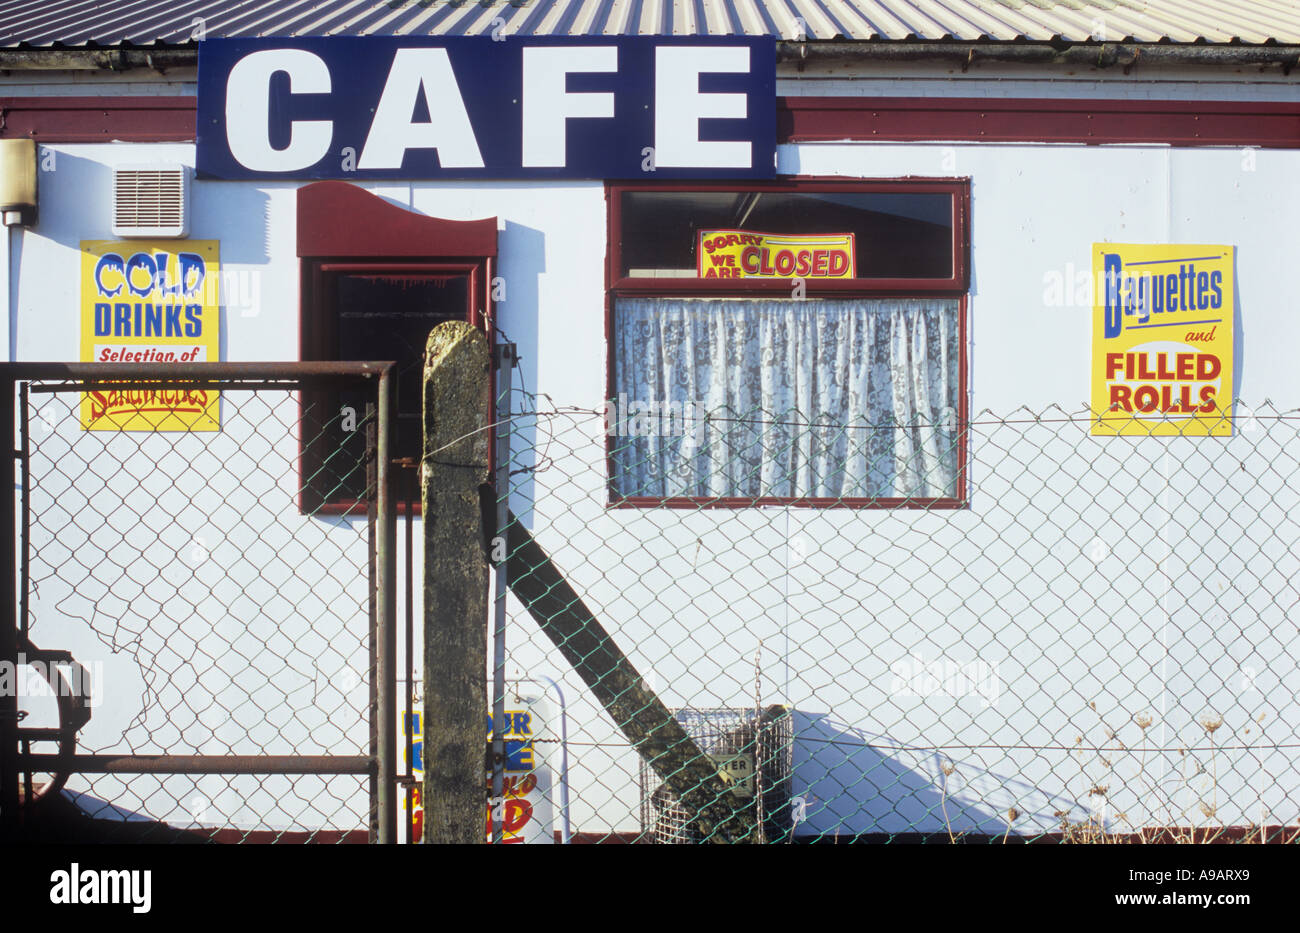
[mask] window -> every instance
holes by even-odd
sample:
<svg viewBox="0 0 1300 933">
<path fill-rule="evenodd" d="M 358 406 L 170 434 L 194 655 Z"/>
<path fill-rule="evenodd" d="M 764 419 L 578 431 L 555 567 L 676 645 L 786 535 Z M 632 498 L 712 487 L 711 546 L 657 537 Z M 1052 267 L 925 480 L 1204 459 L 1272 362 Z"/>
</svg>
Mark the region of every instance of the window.
<svg viewBox="0 0 1300 933">
<path fill-rule="evenodd" d="M 731 506 L 774 504 L 864 507 L 954 507 L 964 501 L 965 311 L 968 188 L 965 182 L 858 182 L 802 180 L 741 187 L 612 185 L 609 190 L 609 486 L 612 505 Z"/>
<path fill-rule="evenodd" d="M 396 419 L 393 442 L 394 459 L 419 460 L 422 442 L 422 375 L 424 350 L 430 329 L 448 320 L 465 320 L 483 327 L 490 312 L 488 278 L 496 249 L 496 220 L 450 221 L 410 212 L 344 182 L 324 182 L 299 189 L 299 254 L 302 260 L 301 356 L 303 360 L 390 360 L 396 362 Z M 361 395 L 335 389 L 302 392 L 300 509 L 306 513 L 341 513 L 353 510 L 364 493 L 367 478 L 361 466 L 365 438 L 342 413 L 351 409 L 358 424 L 365 413 Z"/>
</svg>

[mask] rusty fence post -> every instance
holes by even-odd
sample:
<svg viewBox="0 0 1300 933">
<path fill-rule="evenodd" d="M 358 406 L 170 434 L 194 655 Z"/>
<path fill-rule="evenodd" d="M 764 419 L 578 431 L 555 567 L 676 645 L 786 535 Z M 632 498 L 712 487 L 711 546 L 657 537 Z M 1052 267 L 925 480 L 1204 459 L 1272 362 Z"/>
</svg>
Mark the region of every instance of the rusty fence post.
<svg viewBox="0 0 1300 933">
<path fill-rule="evenodd" d="M 493 668 L 491 755 L 491 842 L 499 845 L 503 840 L 505 742 L 505 681 L 508 560 L 503 552 L 505 540 L 494 538 L 491 544 L 493 567 Z M 495 481 L 496 511 L 494 528 L 498 533 L 508 525 L 509 511 L 512 371 L 516 363 L 516 349 L 513 343 L 501 343 L 496 346 L 497 380 L 494 413 L 495 423 Z"/>
<path fill-rule="evenodd" d="M 424 440 L 421 468 L 421 497 L 424 531 L 424 842 L 429 843 L 485 843 L 486 690 L 488 595 L 488 567 L 485 559 L 480 488 L 488 479 L 490 431 L 488 421 L 491 399 L 489 347 L 484 333 L 466 322 L 447 322 L 434 328 L 427 342 L 423 380 Z"/>
<path fill-rule="evenodd" d="M 397 770 L 396 731 L 397 725 L 396 684 L 396 553 L 395 528 L 396 518 L 393 475 L 393 431 L 395 420 L 395 366 L 389 365 L 380 372 L 377 386 L 376 491 L 376 601 L 377 617 L 375 630 L 377 670 L 371 672 L 376 684 L 378 794 L 376 803 L 379 844 L 397 843 Z"/>
<path fill-rule="evenodd" d="M 0 455 L 0 485 L 5 489 L 0 504 L 0 602 L 0 662 L 9 666 L 17 680 L 18 630 L 16 581 L 17 561 L 15 491 L 15 381 L 8 371 L 0 381 L 0 438 L 7 447 Z M 12 839 L 19 826 L 18 715 L 18 699 L 16 685 L 13 690 L 0 690 L 0 838 Z"/>
</svg>

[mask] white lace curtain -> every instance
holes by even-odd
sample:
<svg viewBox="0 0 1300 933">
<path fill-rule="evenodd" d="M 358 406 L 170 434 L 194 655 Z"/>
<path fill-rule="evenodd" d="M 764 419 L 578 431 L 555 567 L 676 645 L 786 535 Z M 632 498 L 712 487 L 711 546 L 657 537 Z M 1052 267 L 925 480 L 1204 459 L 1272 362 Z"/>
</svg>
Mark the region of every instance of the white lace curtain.
<svg viewBox="0 0 1300 933">
<path fill-rule="evenodd" d="M 663 497 L 947 497 L 956 495 L 959 381 L 958 304 L 957 299 L 772 299 L 620 298 L 615 306 L 615 366 L 614 487 L 619 495 Z M 689 419 L 644 417 L 647 411 L 708 415 L 697 432 Z"/>
</svg>

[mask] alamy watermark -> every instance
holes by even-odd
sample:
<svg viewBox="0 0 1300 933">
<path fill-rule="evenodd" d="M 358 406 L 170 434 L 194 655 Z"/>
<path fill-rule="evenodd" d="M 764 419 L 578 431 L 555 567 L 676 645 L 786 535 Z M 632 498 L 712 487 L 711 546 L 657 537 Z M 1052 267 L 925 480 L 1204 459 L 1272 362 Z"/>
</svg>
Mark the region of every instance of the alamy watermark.
<svg viewBox="0 0 1300 933">
<path fill-rule="evenodd" d="M 76 862 L 72 862 L 68 869 L 60 869 L 51 873 L 49 899 L 52 904 L 73 905 L 101 904 L 130 906 L 134 914 L 149 913 L 151 905 L 152 873 L 150 869 L 84 869 Z"/>
<path fill-rule="evenodd" d="M 677 401 L 657 400 L 629 400 L 624 392 L 616 398 L 605 402 L 604 419 L 606 434 L 612 437 L 681 437 L 683 451 L 688 452 L 703 445 L 706 422 L 706 414 L 702 403 L 694 400 Z"/>
<path fill-rule="evenodd" d="M 905 697 L 979 697 L 981 705 L 985 707 L 997 705 L 1002 686 L 997 665 L 979 659 L 963 662 L 943 657 L 929 662 L 923 656 L 912 655 L 891 664 L 890 695 Z"/>
<path fill-rule="evenodd" d="M 103 661 L 94 661 L 87 664 L 30 660 L 21 652 L 15 661 L 6 660 L 0 661 L 0 695 L 23 697 L 51 697 L 57 695 L 84 697 L 90 707 L 97 707 L 103 700 Z"/>
</svg>

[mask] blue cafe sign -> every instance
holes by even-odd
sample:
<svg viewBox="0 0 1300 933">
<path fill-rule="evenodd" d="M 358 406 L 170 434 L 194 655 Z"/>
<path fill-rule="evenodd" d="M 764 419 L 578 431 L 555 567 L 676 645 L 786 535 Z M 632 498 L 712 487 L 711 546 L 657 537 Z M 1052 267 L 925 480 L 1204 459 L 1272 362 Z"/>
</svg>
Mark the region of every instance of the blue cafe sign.
<svg viewBox="0 0 1300 933">
<path fill-rule="evenodd" d="M 771 178 L 775 169 L 775 44 L 772 38 L 335 37 L 331 38 L 210 39 L 199 44 L 197 168 L 200 177 L 227 179 L 430 179 Z"/>
</svg>

